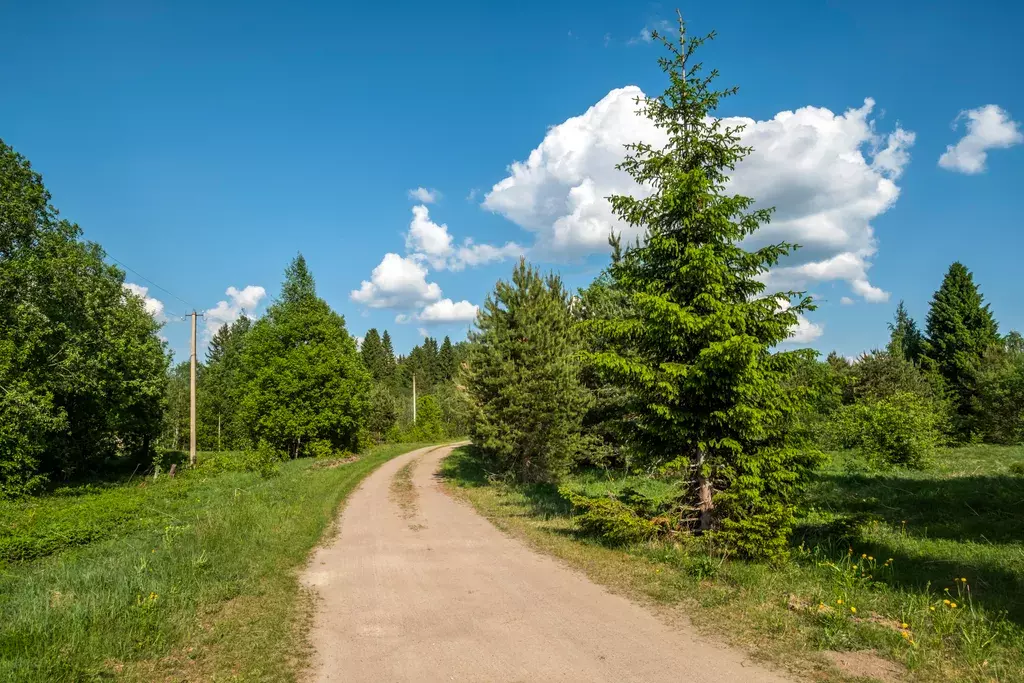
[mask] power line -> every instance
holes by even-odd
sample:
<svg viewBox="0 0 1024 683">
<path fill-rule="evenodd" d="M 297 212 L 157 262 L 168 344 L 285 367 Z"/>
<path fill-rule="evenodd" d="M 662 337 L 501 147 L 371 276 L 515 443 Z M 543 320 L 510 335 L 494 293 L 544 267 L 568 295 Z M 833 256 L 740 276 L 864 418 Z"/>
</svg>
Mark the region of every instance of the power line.
<svg viewBox="0 0 1024 683">
<path fill-rule="evenodd" d="M 117 259 L 112 255 L 104 250 L 104 253 L 111 259 L 140 278 L 174 298 L 181 302 L 193 310 L 197 308 L 192 304 L 143 275 L 123 262 Z"/>
</svg>

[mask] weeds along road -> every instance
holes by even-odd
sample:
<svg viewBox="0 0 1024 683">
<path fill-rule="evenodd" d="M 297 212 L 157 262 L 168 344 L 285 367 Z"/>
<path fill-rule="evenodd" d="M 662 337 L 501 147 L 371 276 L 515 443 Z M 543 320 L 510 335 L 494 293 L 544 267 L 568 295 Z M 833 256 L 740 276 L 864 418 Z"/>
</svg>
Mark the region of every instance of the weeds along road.
<svg viewBox="0 0 1024 683">
<path fill-rule="evenodd" d="M 315 553 L 302 579 L 319 594 L 311 635 L 315 650 L 311 679 L 318 681 L 474 681 L 687 682 L 738 681 L 749 683 L 788 680 L 744 659 L 743 655 L 701 640 L 695 633 L 667 626 L 644 608 L 604 590 L 576 572 L 506 536 L 470 508 L 448 496 L 434 476 L 440 461 L 451 451 L 451 446 L 414 451 L 385 463 L 352 494 L 344 510 L 336 538 Z"/>
</svg>

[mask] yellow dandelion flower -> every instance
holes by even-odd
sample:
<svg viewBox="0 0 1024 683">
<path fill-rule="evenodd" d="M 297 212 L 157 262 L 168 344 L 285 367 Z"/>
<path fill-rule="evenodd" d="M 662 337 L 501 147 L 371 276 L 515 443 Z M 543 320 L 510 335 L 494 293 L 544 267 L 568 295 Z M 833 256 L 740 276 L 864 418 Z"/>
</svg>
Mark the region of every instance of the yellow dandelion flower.
<svg viewBox="0 0 1024 683">
<path fill-rule="evenodd" d="M 962 577 L 961 580 L 964 583 L 968 582 L 966 577 Z"/>
<path fill-rule="evenodd" d="M 956 608 L 957 606 L 958 605 L 954 602 L 950 603 L 950 605 L 951 608 Z"/>
<path fill-rule="evenodd" d="M 902 623 L 901 626 L 901 628 L 906 629 L 910 628 L 909 627 L 907 623 Z"/>
<path fill-rule="evenodd" d="M 909 639 L 909 635 L 908 633 L 904 631 L 905 632 L 901 632 L 901 636 L 906 639 Z"/>
<path fill-rule="evenodd" d="M 866 554 L 862 554 L 862 559 L 867 558 L 867 554 L 865 553 Z"/>
<path fill-rule="evenodd" d="M 867 560 L 868 559 L 870 561 L 874 561 L 874 560 L 873 556 L 868 556 Z"/>
<path fill-rule="evenodd" d="M 946 605 L 948 605 L 950 604 L 950 600 L 946 599 L 942 602 Z"/>
<path fill-rule="evenodd" d="M 857 610 L 856 607 L 850 607 L 851 613 L 856 614 Z"/>
<path fill-rule="evenodd" d="M 930 611 L 935 611 L 936 608 L 933 606 L 929 607 Z"/>
<path fill-rule="evenodd" d="M 836 603 L 837 605 L 841 605 L 843 604 L 843 600 L 841 599 L 837 599 Z"/>
</svg>

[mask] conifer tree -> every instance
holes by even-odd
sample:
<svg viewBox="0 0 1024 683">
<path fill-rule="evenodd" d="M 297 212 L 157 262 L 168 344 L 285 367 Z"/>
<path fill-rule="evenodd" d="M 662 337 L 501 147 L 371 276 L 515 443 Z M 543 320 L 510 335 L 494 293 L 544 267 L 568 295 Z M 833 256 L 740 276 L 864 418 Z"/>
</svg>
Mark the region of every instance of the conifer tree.
<svg viewBox="0 0 1024 683">
<path fill-rule="evenodd" d="M 929 369 L 935 370 L 943 379 L 953 401 L 956 414 L 954 433 L 961 438 L 968 439 L 976 426 L 978 407 L 976 399 L 978 374 L 984 353 L 1000 342 L 997 325 L 970 272 L 962 263 L 954 262 L 950 267 L 940 287 L 933 296 L 926 321 L 927 341 L 924 352 Z"/>
<path fill-rule="evenodd" d="M 894 316 L 894 321 L 888 324 L 890 332 L 890 341 L 887 348 L 888 352 L 894 356 L 902 358 L 915 364 L 919 362 L 923 349 L 924 338 L 916 323 L 907 312 L 903 301 L 901 299 Z"/>
<path fill-rule="evenodd" d="M 454 348 L 448 335 L 446 335 L 438 353 L 439 375 L 440 380 L 445 381 L 451 381 L 456 375 L 456 361 Z"/>
<path fill-rule="evenodd" d="M 389 332 L 385 329 L 381 338 L 385 367 L 385 376 L 389 382 L 393 380 L 396 368 L 396 359 L 392 342 Z"/>
<path fill-rule="evenodd" d="M 468 367 L 467 387 L 474 409 L 474 422 L 471 428 L 472 441 L 490 458 L 496 467 L 524 481 L 548 481 L 556 478 L 567 469 L 578 451 L 581 419 L 586 407 L 587 396 L 578 379 L 579 336 L 568 308 L 568 295 L 559 278 L 552 274 L 545 279 L 522 259 L 514 270 L 511 282 L 499 281 L 478 315 L 478 332 L 472 333 Z"/>
<path fill-rule="evenodd" d="M 761 275 L 796 247 L 783 243 L 747 251 L 742 241 L 770 219 L 771 209 L 753 207 L 754 199 L 727 193 L 728 172 L 751 150 L 739 144 L 739 130 L 713 117 L 721 99 L 737 91 L 711 89 L 717 70 L 706 74 L 693 58 L 698 48 L 711 37 L 688 39 L 680 16 L 678 44 L 662 37 L 669 54 L 659 60 L 670 81 L 664 95 L 637 99 L 641 112 L 666 134 L 667 145 L 631 144 L 620 168 L 651 190 L 649 197 L 613 196 L 611 202 L 614 213 L 625 223 L 644 229 L 645 242 L 621 251 L 616 237 L 610 274 L 628 302 L 626 317 L 585 323 L 609 343 L 609 349 L 590 355 L 597 368 L 622 382 L 631 392 L 634 418 L 631 444 L 649 465 L 680 474 L 691 486 L 697 528 L 715 533 L 747 557 L 784 556 L 794 519 L 795 498 L 801 478 L 813 461 L 812 454 L 792 446 L 788 437 L 795 411 L 800 407 L 799 390 L 785 382 L 798 358 L 793 352 L 777 353 L 773 349 L 788 338 L 799 314 L 813 308 L 810 299 L 792 291 L 765 295 Z"/>
<path fill-rule="evenodd" d="M 365 365 L 376 381 L 380 382 L 384 379 L 387 373 L 387 367 L 385 353 L 377 328 L 371 328 L 366 333 L 363 340 L 360 352 L 362 358 Z"/>
</svg>

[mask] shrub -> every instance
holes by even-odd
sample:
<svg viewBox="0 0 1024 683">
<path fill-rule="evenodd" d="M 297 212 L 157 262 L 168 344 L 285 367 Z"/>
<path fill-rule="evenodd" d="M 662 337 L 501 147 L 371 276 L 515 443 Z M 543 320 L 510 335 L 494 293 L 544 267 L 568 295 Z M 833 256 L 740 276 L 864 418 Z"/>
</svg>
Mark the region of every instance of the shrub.
<svg viewBox="0 0 1024 683">
<path fill-rule="evenodd" d="M 319 458 L 326 458 L 333 457 L 337 452 L 329 441 L 325 439 L 316 439 L 309 442 L 305 448 L 305 454 L 312 457 Z"/>
<path fill-rule="evenodd" d="M 941 410 L 934 402 L 917 394 L 899 391 L 886 398 L 872 402 L 846 406 L 838 412 L 831 422 L 833 443 L 838 447 L 859 448 L 868 461 L 876 467 L 895 466 L 921 468 L 940 441 L 943 418 Z"/>
<path fill-rule="evenodd" d="M 1020 476 L 1024 476 L 1024 462 L 1014 462 L 1009 465 L 1009 471 L 1013 474 Z"/>
<path fill-rule="evenodd" d="M 656 523 L 640 516 L 628 505 L 621 501 L 610 497 L 589 497 L 563 487 L 559 489 L 559 493 L 572 504 L 576 513 L 574 519 L 579 528 L 586 533 L 596 536 L 611 544 L 627 544 L 648 540 L 657 534 L 659 527 Z"/>
</svg>

